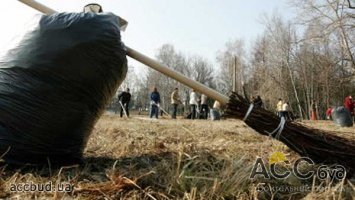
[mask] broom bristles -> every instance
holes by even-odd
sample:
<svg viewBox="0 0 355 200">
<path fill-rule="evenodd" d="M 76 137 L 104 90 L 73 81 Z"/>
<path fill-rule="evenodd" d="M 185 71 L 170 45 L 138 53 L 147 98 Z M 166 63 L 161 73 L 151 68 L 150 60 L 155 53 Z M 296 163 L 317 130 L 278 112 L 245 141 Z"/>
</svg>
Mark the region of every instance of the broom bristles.
<svg viewBox="0 0 355 200">
<path fill-rule="evenodd" d="M 353 140 L 337 136 L 335 131 L 334 132 L 311 128 L 295 122 L 286 121 L 281 133 L 276 138 L 276 134 L 270 135 L 274 138 L 282 142 L 301 156 L 310 157 L 315 163 L 322 163 L 330 165 L 335 164 L 339 164 L 348 169 L 348 172 L 354 172 L 355 166 L 355 141 Z M 245 120 L 245 123 L 260 134 L 269 136 L 280 124 L 280 118 L 273 113 L 262 108 L 254 108 Z M 230 118 L 243 119 L 250 105 L 248 101 L 236 93 L 232 93 L 226 110 L 225 116 Z"/>
</svg>

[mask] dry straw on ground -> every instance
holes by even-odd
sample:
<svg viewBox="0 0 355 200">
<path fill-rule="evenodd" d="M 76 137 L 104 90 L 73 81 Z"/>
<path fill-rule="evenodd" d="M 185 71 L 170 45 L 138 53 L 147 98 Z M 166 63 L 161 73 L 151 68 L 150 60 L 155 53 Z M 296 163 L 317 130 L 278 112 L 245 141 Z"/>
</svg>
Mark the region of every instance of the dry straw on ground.
<svg viewBox="0 0 355 200">
<path fill-rule="evenodd" d="M 85 164 L 81 166 L 70 166 L 59 169 L 52 169 L 47 167 L 12 169 L 7 166 L 0 168 L 0 198 L 14 198 L 22 199 L 31 198 L 46 199 L 50 198 L 59 199 L 124 199 L 128 198 L 135 199 L 270 199 L 297 199 L 301 198 L 310 199 L 351 199 L 355 195 L 354 180 L 348 179 L 338 182 L 334 182 L 314 180 L 302 181 L 292 177 L 286 180 L 270 180 L 269 185 L 284 185 L 297 187 L 307 184 L 312 186 L 312 191 L 287 193 L 273 192 L 257 192 L 256 187 L 262 180 L 249 180 L 251 169 L 255 160 L 258 156 L 267 161 L 270 154 L 274 152 L 284 152 L 290 162 L 298 158 L 296 154 L 280 142 L 258 134 L 241 122 L 236 120 L 229 120 L 212 122 L 208 121 L 172 120 L 168 119 L 154 120 L 136 116 L 130 119 L 122 119 L 112 115 L 105 115 L 98 122 L 89 140 L 85 155 Z M 73 186 L 74 190 L 68 193 L 60 192 L 10 192 L 9 187 L 13 184 L 29 182 L 38 183 L 67 183 Z M 355 128 L 338 128 L 330 122 L 304 122 L 308 125 L 325 129 L 341 131 L 344 137 L 354 138 Z"/>
</svg>

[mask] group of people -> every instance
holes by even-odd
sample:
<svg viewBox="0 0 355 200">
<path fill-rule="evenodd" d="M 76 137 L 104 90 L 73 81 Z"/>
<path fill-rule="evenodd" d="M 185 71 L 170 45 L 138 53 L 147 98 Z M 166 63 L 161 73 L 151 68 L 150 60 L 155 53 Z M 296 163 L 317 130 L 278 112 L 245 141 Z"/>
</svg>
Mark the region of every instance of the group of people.
<svg viewBox="0 0 355 200">
<path fill-rule="evenodd" d="M 124 113 L 128 118 L 129 116 L 129 105 L 131 98 L 131 96 L 129 88 L 127 88 L 126 91 L 121 92 L 118 96 L 118 101 L 120 109 L 120 117 L 124 117 L 123 116 Z M 160 102 L 160 94 L 157 89 L 156 86 L 150 94 L 150 106 L 151 104 L 150 113 L 150 118 L 154 118 L 152 117 L 158 118 L 159 114 Z"/>
<path fill-rule="evenodd" d="M 191 114 L 189 115 L 190 119 L 194 119 L 198 118 L 207 119 L 209 110 L 208 103 L 208 99 L 206 95 L 202 94 L 200 99 L 195 91 L 196 90 L 192 90 L 189 97 L 189 102 Z M 150 95 L 150 102 L 151 107 L 150 112 L 150 118 L 154 118 L 152 117 L 158 118 L 158 113 L 160 106 L 160 95 L 156 87 L 155 87 Z M 171 116 L 174 119 L 176 119 L 179 104 L 184 104 L 181 100 L 179 93 L 179 89 L 175 88 L 171 94 L 171 105 L 172 109 Z"/>
<path fill-rule="evenodd" d="M 208 99 L 206 95 L 202 94 L 200 98 L 198 96 L 195 90 L 192 90 L 192 91 L 189 96 L 189 100 L 190 110 L 191 112 L 189 116 L 190 119 L 194 119 L 198 118 L 207 119 L 209 110 L 208 103 Z M 175 88 L 171 95 L 171 103 L 173 108 L 172 117 L 174 119 L 176 119 L 178 105 L 183 103 L 180 98 L 179 92 L 178 88 Z"/>
<path fill-rule="evenodd" d="M 204 94 L 198 95 L 195 90 L 192 90 L 189 96 L 190 113 L 187 118 L 194 119 L 207 119 L 209 111 L 208 101 L 208 97 Z M 159 114 L 159 110 L 163 110 L 160 106 L 161 101 L 160 94 L 156 88 L 156 86 L 150 94 L 150 118 L 158 118 Z M 128 87 L 127 89 L 118 95 L 118 99 L 120 106 L 120 118 L 124 114 L 129 118 L 129 105 L 131 98 L 130 91 Z M 284 101 L 280 98 L 276 106 L 277 115 L 280 117 L 284 117 L 287 120 L 292 120 L 292 116 L 290 114 L 290 106 L 288 102 Z M 171 118 L 176 119 L 178 108 L 180 104 L 185 104 L 180 100 L 179 89 L 175 88 L 171 94 L 171 109 L 172 107 Z M 344 106 L 350 113 L 353 118 L 355 114 L 355 102 L 351 96 L 347 96 L 344 102 Z M 251 97 L 251 102 L 257 107 L 263 107 L 263 102 L 260 96 L 255 97 Z M 326 114 L 329 120 L 333 108 L 328 108 Z M 316 118 L 316 116 L 313 117 L 313 112 L 310 118 Z M 312 108 L 313 108 L 315 104 L 312 104 Z M 217 108 L 218 106 L 213 105 Z"/>
<path fill-rule="evenodd" d="M 191 113 L 189 116 L 190 119 L 194 119 L 198 118 L 203 119 L 207 119 L 209 111 L 208 101 L 208 97 L 203 94 L 199 97 L 194 89 L 189 96 L 189 104 Z M 159 118 L 159 110 L 164 110 L 160 107 L 161 99 L 160 94 L 155 86 L 153 90 L 150 94 L 150 112 L 149 114 L 150 118 Z M 130 91 L 128 87 L 125 91 L 121 92 L 118 96 L 118 101 L 120 109 L 120 117 L 123 117 L 123 113 L 129 118 L 129 105 L 131 98 Z M 171 94 L 171 105 L 172 109 L 171 116 L 174 119 L 176 119 L 179 104 L 185 104 L 180 100 L 179 89 L 175 88 Z"/>
<path fill-rule="evenodd" d="M 345 96 L 344 104 L 344 108 L 348 110 L 352 118 L 354 118 L 355 117 L 355 101 L 351 95 L 346 97 Z M 326 115 L 327 119 L 331 119 L 332 118 L 331 115 L 333 111 L 334 107 L 329 107 L 326 112 Z M 354 120 L 355 120 L 355 119 L 352 119 Z"/>
<path fill-rule="evenodd" d="M 209 108 L 208 105 L 208 99 L 206 95 L 202 94 L 200 98 L 198 96 L 195 90 L 192 90 L 191 94 L 190 92 L 190 98 L 189 102 L 191 114 L 190 112 L 190 119 L 197 119 L 195 118 L 207 119 L 208 117 Z"/>
</svg>

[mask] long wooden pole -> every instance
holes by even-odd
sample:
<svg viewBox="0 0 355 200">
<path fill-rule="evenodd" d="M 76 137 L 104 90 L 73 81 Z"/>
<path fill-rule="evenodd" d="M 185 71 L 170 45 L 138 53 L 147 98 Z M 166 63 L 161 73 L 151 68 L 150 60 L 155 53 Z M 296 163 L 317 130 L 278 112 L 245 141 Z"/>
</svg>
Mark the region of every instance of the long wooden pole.
<svg viewBox="0 0 355 200">
<path fill-rule="evenodd" d="M 232 64 L 233 68 L 233 75 L 232 80 L 233 78 L 232 82 L 233 80 L 233 92 L 237 92 L 237 65 L 236 56 L 233 56 L 233 62 L 232 60 L 233 66 Z"/>
<path fill-rule="evenodd" d="M 175 71 L 153 59 L 127 46 L 126 47 L 128 56 L 148 66 L 181 83 L 189 87 L 194 89 L 200 93 L 202 93 L 211 98 L 218 101 L 223 105 L 227 104 L 229 100 L 228 96 L 223 95 L 216 91 L 202 84 L 187 77 L 180 73 Z M 58 12 L 34 0 L 18 0 L 21 2 L 45 14 L 52 14 Z"/>
<path fill-rule="evenodd" d="M 49 14 L 47 15 L 52 14 L 58 12 L 54 10 L 34 0 L 18 0 L 21 2 L 33 8 L 38 11 L 42 12 L 44 14 Z"/>
</svg>

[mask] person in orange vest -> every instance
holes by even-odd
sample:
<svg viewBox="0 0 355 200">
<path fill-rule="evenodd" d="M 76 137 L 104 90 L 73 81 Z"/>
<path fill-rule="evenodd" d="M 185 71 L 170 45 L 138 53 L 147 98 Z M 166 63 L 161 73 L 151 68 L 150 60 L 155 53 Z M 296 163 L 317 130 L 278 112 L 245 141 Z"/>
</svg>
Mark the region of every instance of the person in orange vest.
<svg viewBox="0 0 355 200">
<path fill-rule="evenodd" d="M 311 120 L 317 120 L 317 110 L 316 105 L 314 101 L 312 101 L 311 108 Z"/>
</svg>

